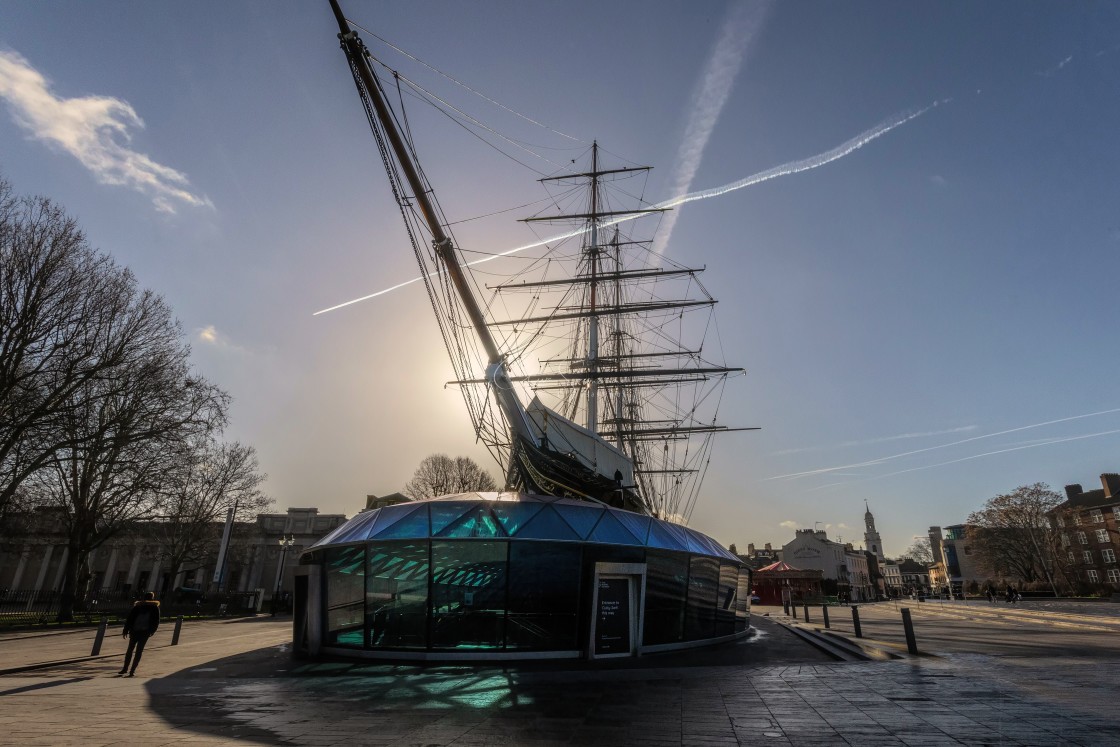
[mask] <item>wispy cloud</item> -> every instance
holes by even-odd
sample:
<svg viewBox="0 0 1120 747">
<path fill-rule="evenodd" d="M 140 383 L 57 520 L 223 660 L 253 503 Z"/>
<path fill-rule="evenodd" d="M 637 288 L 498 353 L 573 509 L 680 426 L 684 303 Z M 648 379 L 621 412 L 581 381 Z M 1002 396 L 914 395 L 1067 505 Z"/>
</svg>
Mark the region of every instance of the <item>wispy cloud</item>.
<svg viewBox="0 0 1120 747">
<path fill-rule="evenodd" d="M 773 476 L 765 480 L 792 479 L 882 464 L 887 461 L 947 448 L 994 437 L 1022 431 L 1086 418 L 1112 414 L 1120 412 L 1120 407 L 1107 410 L 1056 419 L 959 440 L 952 442 L 886 456 L 858 463 L 835 466 Z"/>
<path fill-rule="evenodd" d="M 100 183 L 128 187 L 150 197 L 157 210 L 173 214 L 180 205 L 213 207 L 209 199 L 192 192 L 186 175 L 128 147 L 133 131 L 144 128 L 144 123 L 132 106 L 123 100 L 107 96 L 61 97 L 51 91 L 50 82 L 17 52 L 0 50 L 0 97 L 6 101 L 14 121 L 34 138 L 72 155 L 88 169 Z"/>
<path fill-rule="evenodd" d="M 813 451 L 819 451 L 890 442 L 901 440 L 947 435 L 974 431 L 979 426 L 973 425 L 968 425 L 944 430 L 905 433 L 891 436 L 879 437 L 867 439 L 846 441 L 831 445 L 789 449 L 773 452 L 773 455 L 783 455 Z"/>
<path fill-rule="evenodd" d="M 792 520 L 785 520 L 779 523 L 780 527 L 791 529 L 796 529 L 801 525 L 797 522 Z"/>
<path fill-rule="evenodd" d="M 930 177 L 930 181 L 935 185 L 941 187 L 947 186 L 948 182 L 946 178 L 939 174 L 935 174 Z"/>
<path fill-rule="evenodd" d="M 731 3 L 721 31 L 689 104 L 690 115 L 674 163 L 670 179 L 670 194 L 682 194 L 688 192 L 700 164 L 709 139 L 728 99 L 748 48 L 762 26 L 769 7 L 769 3 Z M 676 210 L 667 213 L 653 245 L 654 252 L 659 255 L 663 252 L 669 240 L 678 216 Z"/>
<path fill-rule="evenodd" d="M 210 325 L 196 329 L 196 338 L 199 343 L 214 348 L 235 351 L 241 353 L 247 352 L 245 348 L 233 342 L 228 335 L 217 329 L 215 325 Z"/>
<path fill-rule="evenodd" d="M 1048 77 L 1052 76 L 1073 61 L 1073 55 L 1069 55 L 1058 62 L 1056 66 L 1040 72 L 1038 74 L 1044 77 Z"/>
</svg>

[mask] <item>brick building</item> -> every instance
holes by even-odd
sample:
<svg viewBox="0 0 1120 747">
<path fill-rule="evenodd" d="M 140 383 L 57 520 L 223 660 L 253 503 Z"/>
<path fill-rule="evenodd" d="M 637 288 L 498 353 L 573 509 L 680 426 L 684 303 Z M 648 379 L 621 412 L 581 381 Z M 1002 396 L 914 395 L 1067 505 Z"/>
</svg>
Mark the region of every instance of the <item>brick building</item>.
<svg viewBox="0 0 1120 747">
<path fill-rule="evenodd" d="M 1057 550 L 1067 569 L 1068 580 L 1080 587 L 1120 589 L 1120 565 L 1117 561 L 1117 553 L 1120 548 L 1120 474 L 1108 473 L 1100 475 L 1102 489 L 1084 491 L 1079 483 L 1065 486 L 1066 500 L 1051 512 L 1051 520 L 1059 545 Z"/>
</svg>

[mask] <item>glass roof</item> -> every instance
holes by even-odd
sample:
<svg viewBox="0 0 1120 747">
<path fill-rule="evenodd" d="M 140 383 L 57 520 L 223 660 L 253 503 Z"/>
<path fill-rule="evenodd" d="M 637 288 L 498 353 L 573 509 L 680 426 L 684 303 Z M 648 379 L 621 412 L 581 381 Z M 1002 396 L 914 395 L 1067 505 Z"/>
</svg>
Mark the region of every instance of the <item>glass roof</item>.
<svg viewBox="0 0 1120 747">
<path fill-rule="evenodd" d="M 506 492 L 502 493 L 466 493 L 395 505 L 362 512 L 320 540 L 314 547 L 352 543 L 375 539 L 479 538 L 498 539 L 510 537 L 531 540 L 570 541 L 639 546 L 693 553 L 738 561 L 736 557 L 714 540 L 689 528 L 647 516 L 592 503 L 555 497 Z"/>
</svg>

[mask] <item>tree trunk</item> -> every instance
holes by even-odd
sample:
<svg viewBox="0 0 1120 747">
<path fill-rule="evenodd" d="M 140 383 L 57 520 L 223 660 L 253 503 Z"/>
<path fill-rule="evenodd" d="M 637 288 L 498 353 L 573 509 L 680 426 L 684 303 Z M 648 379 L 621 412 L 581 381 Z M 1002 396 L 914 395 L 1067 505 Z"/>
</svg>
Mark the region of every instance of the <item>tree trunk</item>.
<svg viewBox="0 0 1120 747">
<path fill-rule="evenodd" d="M 73 622 L 75 605 L 78 597 L 79 583 L 79 570 L 86 558 L 81 557 L 76 543 L 72 541 L 68 545 L 68 549 L 64 569 L 62 589 L 60 594 L 57 623 Z"/>
</svg>

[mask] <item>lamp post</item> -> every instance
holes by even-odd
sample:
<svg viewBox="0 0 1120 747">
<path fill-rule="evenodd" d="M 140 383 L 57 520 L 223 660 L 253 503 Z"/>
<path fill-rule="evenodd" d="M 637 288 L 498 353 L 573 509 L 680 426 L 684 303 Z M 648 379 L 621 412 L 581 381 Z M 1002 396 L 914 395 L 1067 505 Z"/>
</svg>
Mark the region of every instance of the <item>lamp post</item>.
<svg viewBox="0 0 1120 747">
<path fill-rule="evenodd" d="M 282 535 L 278 540 L 281 550 L 277 571 L 276 584 L 273 598 L 272 613 L 275 617 L 281 591 L 287 552 L 296 542 L 294 535 Z"/>
</svg>

